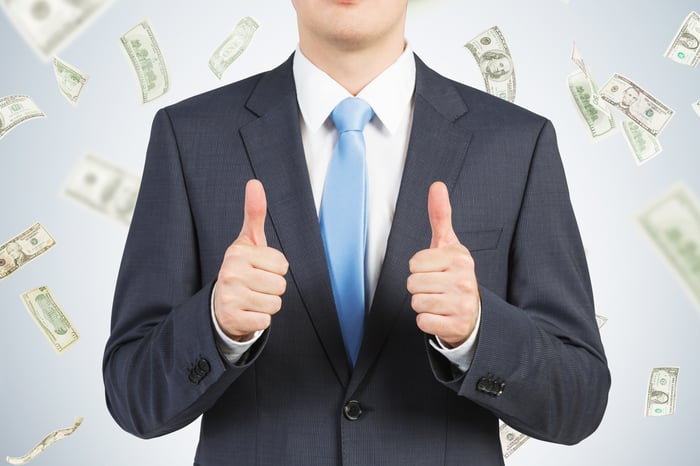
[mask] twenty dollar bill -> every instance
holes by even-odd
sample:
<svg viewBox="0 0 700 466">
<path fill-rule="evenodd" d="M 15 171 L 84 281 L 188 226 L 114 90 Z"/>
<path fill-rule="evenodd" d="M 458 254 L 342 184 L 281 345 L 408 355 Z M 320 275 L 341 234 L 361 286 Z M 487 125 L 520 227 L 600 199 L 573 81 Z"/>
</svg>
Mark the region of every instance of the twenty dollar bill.
<svg viewBox="0 0 700 466">
<path fill-rule="evenodd" d="M 515 71 L 510 51 L 503 35 L 498 27 L 494 26 L 480 34 L 469 42 L 465 46 L 472 54 L 478 65 L 484 79 L 487 92 L 491 94 L 511 102 L 515 101 L 516 90 Z"/>
<path fill-rule="evenodd" d="M 0 98 L 0 139 L 1 139 L 20 124 L 35 118 L 43 118 L 46 116 L 31 99 L 30 97 L 23 95 L 14 95 Z"/>
<path fill-rule="evenodd" d="M 638 221 L 643 229 L 684 283 L 696 302 L 700 307 L 700 204 L 697 200 L 685 186 L 678 184 L 638 216 Z"/>
<path fill-rule="evenodd" d="M 647 390 L 645 416 L 650 417 L 673 415 L 675 411 L 677 382 L 679 370 L 677 367 L 661 367 L 657 368 L 653 368 Z"/>
<path fill-rule="evenodd" d="M 45 437 L 28 453 L 20 457 L 6 457 L 7 462 L 13 465 L 22 465 L 27 464 L 47 448 L 56 442 L 64 439 L 73 434 L 82 423 L 84 418 L 77 416 L 74 420 L 74 425 L 71 427 L 54 431 L 49 434 Z"/>
<path fill-rule="evenodd" d="M 152 29 L 147 21 L 143 21 L 135 26 L 121 37 L 120 41 L 130 60 L 140 84 L 142 103 L 147 103 L 165 94 L 169 88 L 169 77 L 163 56 Z"/>
<path fill-rule="evenodd" d="M 39 222 L 31 227 L 0 246 L 0 280 L 5 278 L 13 273 L 21 267 L 42 254 L 55 245 L 55 240 Z"/>
<path fill-rule="evenodd" d="M 22 301 L 29 312 L 33 320 L 42 331 L 56 352 L 60 354 L 73 344 L 78 341 L 79 335 L 70 321 L 60 306 L 56 301 L 48 287 L 43 286 L 24 293 L 21 296 Z"/>
<path fill-rule="evenodd" d="M 218 47 L 209 60 L 209 69 L 220 79 L 227 68 L 246 50 L 259 26 L 256 20 L 251 17 L 245 17 L 239 21 L 233 31 L 225 41 Z"/>
</svg>

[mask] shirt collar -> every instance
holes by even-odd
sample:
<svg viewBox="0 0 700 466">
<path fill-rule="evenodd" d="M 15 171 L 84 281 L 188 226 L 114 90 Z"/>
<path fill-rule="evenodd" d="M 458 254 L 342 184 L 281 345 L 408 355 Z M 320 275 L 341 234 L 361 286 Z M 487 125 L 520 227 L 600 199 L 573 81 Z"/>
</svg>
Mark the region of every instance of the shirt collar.
<svg viewBox="0 0 700 466">
<path fill-rule="evenodd" d="M 396 132 L 406 112 L 410 110 L 410 105 L 415 86 L 415 59 L 411 48 L 407 45 L 404 51 L 397 60 L 367 85 L 357 96 L 368 102 L 375 114 L 390 133 Z M 293 60 L 293 72 L 300 111 L 305 124 L 314 131 L 320 129 L 336 105 L 345 98 L 352 96 L 349 92 L 327 74 L 312 63 L 297 47 Z"/>
</svg>

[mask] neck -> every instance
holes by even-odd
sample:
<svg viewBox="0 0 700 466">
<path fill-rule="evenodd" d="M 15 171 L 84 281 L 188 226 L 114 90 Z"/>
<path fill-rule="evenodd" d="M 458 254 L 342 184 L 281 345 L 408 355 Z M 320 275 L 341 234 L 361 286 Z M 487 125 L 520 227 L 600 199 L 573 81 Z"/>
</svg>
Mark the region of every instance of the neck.
<svg viewBox="0 0 700 466">
<path fill-rule="evenodd" d="M 359 47 L 339 46 L 306 39 L 301 33 L 299 47 L 303 54 L 316 66 L 345 88 L 350 93 L 355 96 L 368 84 L 398 59 L 405 49 L 405 42 L 403 35 L 369 47 Z"/>
</svg>

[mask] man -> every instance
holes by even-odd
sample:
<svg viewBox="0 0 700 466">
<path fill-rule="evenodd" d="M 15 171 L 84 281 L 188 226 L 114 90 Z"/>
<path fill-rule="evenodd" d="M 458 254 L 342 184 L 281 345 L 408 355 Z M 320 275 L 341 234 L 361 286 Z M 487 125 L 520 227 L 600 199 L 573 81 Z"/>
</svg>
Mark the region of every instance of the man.
<svg viewBox="0 0 700 466">
<path fill-rule="evenodd" d="M 436 75 L 407 49 L 404 38 L 406 0 L 293 0 L 298 19 L 299 47 L 292 57 L 278 68 L 161 110 L 155 118 L 140 192 L 116 288 L 112 332 L 105 351 L 104 374 L 109 409 L 122 428 L 144 438 L 167 434 L 203 416 L 195 465 L 502 465 L 498 419 L 536 438 L 568 444 L 579 442 L 597 428 L 605 408 L 610 379 L 596 324 L 588 272 L 551 123 L 514 105 Z M 359 350 L 351 343 L 340 297 L 327 223 L 329 193 L 335 186 L 334 153 L 346 138 L 335 115 L 348 96 L 358 96 L 369 107 L 359 146 L 367 149 L 365 295 Z"/>
</svg>

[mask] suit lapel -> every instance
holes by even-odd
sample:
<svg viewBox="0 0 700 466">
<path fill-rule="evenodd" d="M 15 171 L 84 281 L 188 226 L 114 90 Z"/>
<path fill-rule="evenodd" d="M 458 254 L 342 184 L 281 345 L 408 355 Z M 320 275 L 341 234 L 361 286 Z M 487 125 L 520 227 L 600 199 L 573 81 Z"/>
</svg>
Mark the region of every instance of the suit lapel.
<svg viewBox="0 0 700 466">
<path fill-rule="evenodd" d="M 306 309 L 341 384 L 345 387 L 349 379 L 350 371 L 335 308 L 322 239 L 311 188 L 300 132 L 297 101 L 292 71 L 292 57 L 283 65 L 262 77 L 247 103 L 248 109 L 260 117 L 241 128 L 241 134 L 255 175 L 265 186 L 268 205 L 268 214 L 283 251 L 290 265 L 289 275 L 298 289 Z"/>
<path fill-rule="evenodd" d="M 408 151 L 386 252 L 373 302 L 367 317 L 363 342 L 347 393 L 351 394 L 356 390 L 376 359 L 399 313 L 404 312 L 415 313 L 410 306 L 410 295 L 406 289 L 406 280 L 409 274 L 408 261 L 417 252 L 428 247 L 431 239 L 431 231 L 427 211 L 427 195 L 430 184 L 435 181 L 444 181 L 451 193 L 465 158 L 471 134 L 458 119 L 468 111 L 466 105 L 451 82 L 429 69 L 416 56 L 416 84 L 414 112 Z"/>
</svg>

